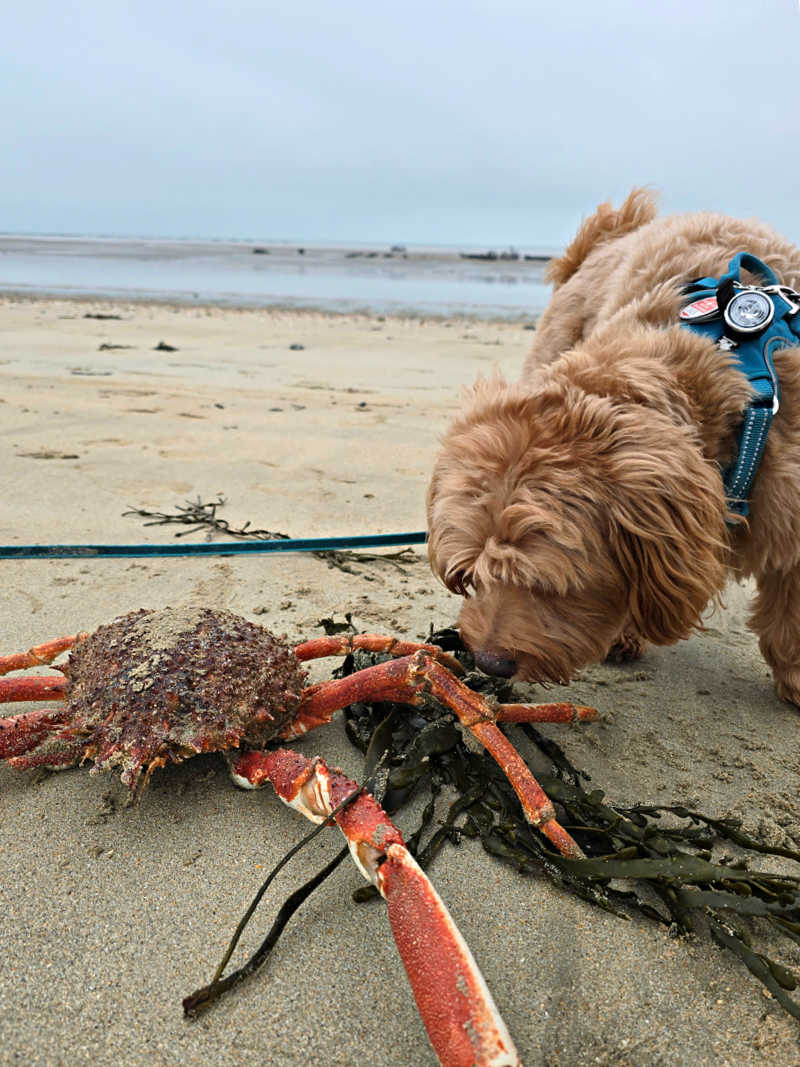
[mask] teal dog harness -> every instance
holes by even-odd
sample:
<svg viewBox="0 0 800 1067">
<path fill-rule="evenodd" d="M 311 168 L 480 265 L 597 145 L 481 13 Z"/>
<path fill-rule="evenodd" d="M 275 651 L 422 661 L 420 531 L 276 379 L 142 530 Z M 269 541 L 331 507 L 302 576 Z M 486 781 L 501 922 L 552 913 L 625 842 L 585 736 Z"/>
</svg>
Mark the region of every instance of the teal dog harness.
<svg viewBox="0 0 800 1067">
<path fill-rule="evenodd" d="M 718 279 L 707 277 L 691 282 L 683 291 L 686 301 L 680 312 L 680 324 L 714 340 L 720 349 L 731 353 L 751 384 L 753 396 L 745 412 L 738 438 L 737 459 L 723 475 L 729 511 L 739 516 L 747 516 L 751 488 L 763 452 L 772 418 L 778 410 L 780 401 L 779 385 L 773 362 L 774 353 L 784 347 L 800 346 L 800 294 L 781 284 L 768 266 L 750 253 L 740 252 L 730 261 L 727 272 Z M 762 286 L 745 285 L 739 280 L 742 268 L 764 281 Z"/>
</svg>

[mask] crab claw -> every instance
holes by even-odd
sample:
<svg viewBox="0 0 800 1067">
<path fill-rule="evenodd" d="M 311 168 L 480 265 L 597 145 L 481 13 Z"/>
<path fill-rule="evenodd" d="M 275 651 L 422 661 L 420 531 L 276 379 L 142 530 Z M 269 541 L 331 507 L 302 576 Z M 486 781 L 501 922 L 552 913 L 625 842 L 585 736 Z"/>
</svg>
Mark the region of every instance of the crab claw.
<svg viewBox="0 0 800 1067">
<path fill-rule="evenodd" d="M 411 985 L 417 1005 L 433 1046 L 442 1065 L 484 1065 L 495 1067 L 513 1067 L 520 1062 L 516 1049 L 471 952 L 442 901 L 427 876 L 403 845 L 388 846 L 386 859 L 377 870 L 376 885 L 386 901 L 393 935 Z"/>
<path fill-rule="evenodd" d="M 346 838 L 352 855 L 363 875 L 376 886 L 386 901 L 392 932 L 431 1043 L 443 1067 L 515 1067 L 520 1061 L 514 1045 L 471 952 L 434 887 L 404 845 L 401 833 L 370 794 L 363 793 L 334 816 Z M 271 752 L 248 752 L 232 759 L 232 772 L 237 783 L 255 787 L 269 780 L 282 800 L 315 823 L 323 822 L 341 802 L 358 791 L 358 786 L 337 771 L 331 771 L 321 759 L 310 760 L 288 749 Z"/>
</svg>

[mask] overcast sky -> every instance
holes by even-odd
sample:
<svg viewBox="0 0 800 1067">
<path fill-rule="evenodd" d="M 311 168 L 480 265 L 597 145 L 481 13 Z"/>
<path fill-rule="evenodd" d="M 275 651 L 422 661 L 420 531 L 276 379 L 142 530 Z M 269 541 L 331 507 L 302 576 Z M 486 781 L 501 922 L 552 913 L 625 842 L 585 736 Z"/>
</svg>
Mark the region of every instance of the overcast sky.
<svg viewBox="0 0 800 1067">
<path fill-rule="evenodd" d="M 550 0 L 401 0 L 293 0 L 278 5 L 267 0 L 27 0 L 4 7 L 0 38 L 0 232 L 232 237 L 298 240 L 560 246 L 600 200 L 621 198 L 635 183 L 658 188 L 665 212 L 709 208 L 766 219 L 800 243 L 800 10 L 797 0 Z"/>
</svg>

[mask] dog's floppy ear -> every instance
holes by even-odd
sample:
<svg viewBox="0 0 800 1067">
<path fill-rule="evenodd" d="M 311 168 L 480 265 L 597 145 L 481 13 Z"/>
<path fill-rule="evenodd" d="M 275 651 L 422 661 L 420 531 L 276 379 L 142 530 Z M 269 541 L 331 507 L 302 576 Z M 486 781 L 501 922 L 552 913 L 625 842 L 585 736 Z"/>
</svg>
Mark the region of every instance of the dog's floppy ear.
<svg viewBox="0 0 800 1067">
<path fill-rule="evenodd" d="M 474 385 L 463 390 L 463 410 L 448 428 L 436 459 L 427 493 L 428 551 L 431 568 L 451 591 L 463 595 L 465 591 L 464 578 L 492 531 L 492 520 L 486 508 L 478 502 L 485 496 L 487 481 L 504 466 L 504 461 L 518 435 L 517 430 L 528 394 L 518 386 L 509 386 L 499 372 L 495 371 L 489 378 L 479 376 Z"/>
<path fill-rule="evenodd" d="M 625 433 L 627 443 L 615 455 L 613 485 L 619 490 L 608 502 L 611 525 L 611 545 L 621 571 L 629 586 L 629 609 L 634 627 L 642 636 L 656 644 L 669 644 L 688 637 L 694 628 L 701 628 L 701 615 L 708 602 L 718 596 L 724 586 L 729 545 L 725 523 L 727 509 L 720 471 L 703 457 L 688 427 L 658 427 L 658 416 L 635 437 Z"/>
</svg>

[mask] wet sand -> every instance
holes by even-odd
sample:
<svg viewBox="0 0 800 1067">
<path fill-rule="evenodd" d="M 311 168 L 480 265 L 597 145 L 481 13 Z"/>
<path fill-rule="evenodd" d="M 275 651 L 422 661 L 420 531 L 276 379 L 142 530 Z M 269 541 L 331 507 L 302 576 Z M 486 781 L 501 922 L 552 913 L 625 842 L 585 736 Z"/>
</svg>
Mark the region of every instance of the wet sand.
<svg viewBox="0 0 800 1067">
<path fill-rule="evenodd" d="M 166 542 L 173 532 L 121 514 L 132 506 L 170 512 L 187 499 L 227 497 L 223 518 L 302 537 L 422 529 L 425 489 L 438 435 L 458 405 L 459 388 L 496 364 L 512 378 L 519 372 L 531 335 L 518 324 L 80 302 L 9 300 L 0 303 L 0 458 L 6 506 L 0 515 L 0 543 Z M 117 779 L 76 769 L 57 773 L 0 771 L 0 1064 L 241 1064 L 422 1065 L 434 1062 L 379 901 L 357 906 L 349 895 L 362 881 L 353 865 L 342 865 L 294 918 L 265 970 L 197 1021 L 184 1022 L 179 1001 L 210 977 L 239 917 L 269 868 L 309 827 L 266 791 L 245 794 L 232 787 L 221 759 L 209 755 L 156 773 L 138 808 L 125 806 L 126 792 Z M 646 920 L 619 921 L 541 880 L 524 878 L 468 842 L 442 853 L 429 872 L 471 947 L 527 1065 L 800 1064 L 798 1028 L 735 959 L 706 940 L 676 940 Z M 616 803 L 694 803 L 710 815 L 736 814 L 775 844 L 800 844 L 797 758 L 798 712 L 779 702 L 746 621 L 748 588 L 735 586 L 704 634 L 673 648 L 652 649 L 634 666 L 593 666 L 562 695 L 600 708 L 600 724 L 546 730 Z M 49 637 L 93 627 L 133 608 L 194 602 L 226 607 L 295 640 L 321 634 L 320 619 L 350 611 L 356 627 L 418 638 L 454 620 L 459 603 L 436 584 L 420 549 L 408 565 L 358 564 L 347 574 L 309 556 L 4 563 L 0 603 L 0 649 L 18 651 Z M 255 948 L 282 898 L 340 847 L 332 831 L 296 859 L 263 904 L 243 950 Z M 336 720 L 301 744 L 357 777 L 362 762 Z M 397 820 L 404 829 L 416 825 L 413 808 Z"/>
</svg>

